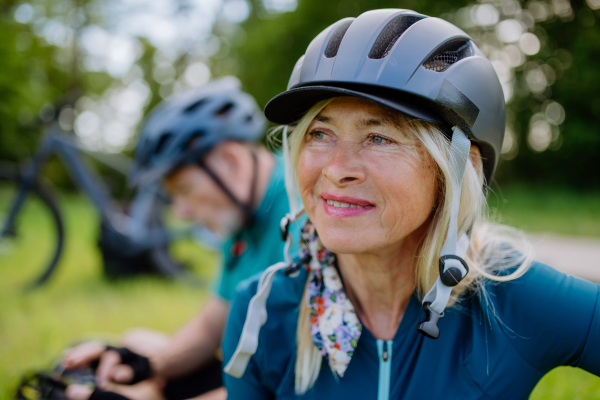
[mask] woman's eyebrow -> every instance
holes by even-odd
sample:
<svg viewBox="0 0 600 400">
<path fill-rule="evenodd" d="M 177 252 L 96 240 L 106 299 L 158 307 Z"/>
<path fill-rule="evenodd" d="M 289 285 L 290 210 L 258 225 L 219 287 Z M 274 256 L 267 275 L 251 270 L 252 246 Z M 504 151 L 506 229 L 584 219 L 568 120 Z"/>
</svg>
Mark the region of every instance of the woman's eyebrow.
<svg viewBox="0 0 600 400">
<path fill-rule="evenodd" d="M 329 123 L 331 122 L 331 118 L 324 115 L 319 114 L 313 119 L 315 120 L 324 123 Z"/>
<path fill-rule="evenodd" d="M 359 128 L 367 128 L 377 126 L 382 126 L 387 125 L 395 127 L 397 126 L 388 118 L 366 118 L 358 121 L 356 125 Z"/>
</svg>

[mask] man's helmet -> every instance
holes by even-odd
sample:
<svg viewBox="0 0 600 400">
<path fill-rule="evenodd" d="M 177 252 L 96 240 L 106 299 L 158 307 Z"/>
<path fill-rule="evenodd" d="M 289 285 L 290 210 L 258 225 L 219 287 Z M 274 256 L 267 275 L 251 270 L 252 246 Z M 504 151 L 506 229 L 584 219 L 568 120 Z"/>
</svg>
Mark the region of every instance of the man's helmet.
<svg viewBox="0 0 600 400">
<path fill-rule="evenodd" d="M 135 185 L 158 180 L 167 173 L 178 167 L 199 161 L 217 145 L 227 140 L 257 142 L 265 132 L 266 122 L 255 100 L 248 94 L 241 90 L 239 80 L 234 77 L 226 77 L 210 83 L 198 89 L 173 96 L 156 107 L 148 117 L 142 129 L 135 154 L 134 165 L 130 174 L 130 182 Z"/>
<path fill-rule="evenodd" d="M 315 102 L 336 96 L 356 96 L 378 103 L 420 120 L 436 123 L 451 137 L 450 127 L 457 126 L 480 147 L 487 185 L 491 182 L 501 148 L 505 129 L 504 97 L 501 85 L 493 67 L 466 33 L 447 21 L 422 15 L 410 10 L 383 9 L 366 12 L 357 18 L 342 19 L 321 32 L 309 45 L 304 56 L 299 59 L 293 71 L 286 91 L 273 98 L 266 106 L 265 113 L 268 119 L 276 123 L 291 124 L 298 120 Z"/>
</svg>

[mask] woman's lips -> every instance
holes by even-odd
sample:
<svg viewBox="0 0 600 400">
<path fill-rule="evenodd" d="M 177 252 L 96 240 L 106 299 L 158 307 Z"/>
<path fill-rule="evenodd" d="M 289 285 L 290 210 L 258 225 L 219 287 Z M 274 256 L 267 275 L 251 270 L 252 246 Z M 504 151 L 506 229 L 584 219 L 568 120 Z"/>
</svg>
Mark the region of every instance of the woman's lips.
<svg viewBox="0 0 600 400">
<path fill-rule="evenodd" d="M 367 201 L 361 199 L 345 196 L 341 196 L 329 194 L 321 194 L 324 209 L 327 215 L 334 217 L 347 217 L 360 215 L 372 210 L 376 207 Z"/>
</svg>

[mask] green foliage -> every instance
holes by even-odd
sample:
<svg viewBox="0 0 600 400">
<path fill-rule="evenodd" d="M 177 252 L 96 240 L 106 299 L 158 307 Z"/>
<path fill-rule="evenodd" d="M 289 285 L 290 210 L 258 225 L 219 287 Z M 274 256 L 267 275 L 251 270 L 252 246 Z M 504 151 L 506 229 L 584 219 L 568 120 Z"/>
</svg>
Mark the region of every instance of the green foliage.
<svg viewBox="0 0 600 400">
<path fill-rule="evenodd" d="M 518 125 L 521 132 L 519 156 L 508 162 L 504 162 L 499 169 L 501 180 L 518 180 L 524 182 L 539 182 L 585 188 L 600 188 L 600 175 L 594 171 L 600 171 L 600 159 L 597 155 L 600 145 L 600 133 L 598 129 L 598 118 L 600 118 L 600 96 L 595 88 L 600 87 L 600 76 L 597 72 L 600 68 L 600 31 L 596 20 L 600 19 L 600 10 L 592 11 L 582 1 L 571 1 L 576 17 L 569 21 L 554 20 L 542 25 L 547 39 L 547 48 L 540 60 L 551 63 L 564 54 L 556 49 L 565 49 L 568 53 L 562 64 L 571 67 L 563 69 L 555 68 L 557 79 L 551 89 L 550 98 L 560 103 L 565 109 L 566 118 L 561 128 L 561 145 L 541 153 L 535 152 L 528 148 L 524 136 L 529 124 L 529 117 L 540 109 L 525 98 L 512 106 L 518 113 Z M 581 18 L 591 18 L 591 25 L 584 25 Z"/>
<path fill-rule="evenodd" d="M 12 16 L 12 7 L 4 7 L 0 17 L 0 28 L 4 37 L 0 44 L 0 59 L 2 59 L 2 67 L 0 75 L 0 95 L 3 100 L 0 104 L 0 158 L 19 159 L 27 156 L 36 139 L 34 124 L 40 110 L 44 104 L 52 103 L 55 99 L 60 98 L 67 88 L 65 84 L 66 74 L 54 65 L 52 56 L 55 49 L 47 45 L 34 35 L 30 26 L 15 22 Z"/>
</svg>

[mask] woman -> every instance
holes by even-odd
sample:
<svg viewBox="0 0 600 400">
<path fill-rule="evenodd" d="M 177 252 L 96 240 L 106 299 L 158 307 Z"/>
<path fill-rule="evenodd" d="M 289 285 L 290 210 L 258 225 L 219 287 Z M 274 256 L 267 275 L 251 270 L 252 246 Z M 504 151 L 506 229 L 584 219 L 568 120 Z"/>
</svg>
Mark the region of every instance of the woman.
<svg viewBox="0 0 600 400">
<path fill-rule="evenodd" d="M 374 10 L 331 26 L 314 39 L 292 73 L 289 90 L 273 98 L 264 112 L 273 122 L 294 126 L 289 138 L 289 165 L 309 220 L 302 230 L 300 262 L 275 265 L 239 292 L 231 312 L 223 347 L 226 364 L 226 388 L 231 399 L 303 398 L 526 399 L 541 377 L 559 364 L 577 366 L 596 374 L 600 373 L 600 314 L 597 285 L 570 277 L 532 261 L 530 249 L 516 231 L 484 221 L 486 183 L 492 179 L 504 133 L 504 100 L 501 87 L 492 66 L 466 34 L 448 22 L 405 10 Z M 288 149 L 288 136 L 284 129 L 284 151 Z"/>
</svg>

